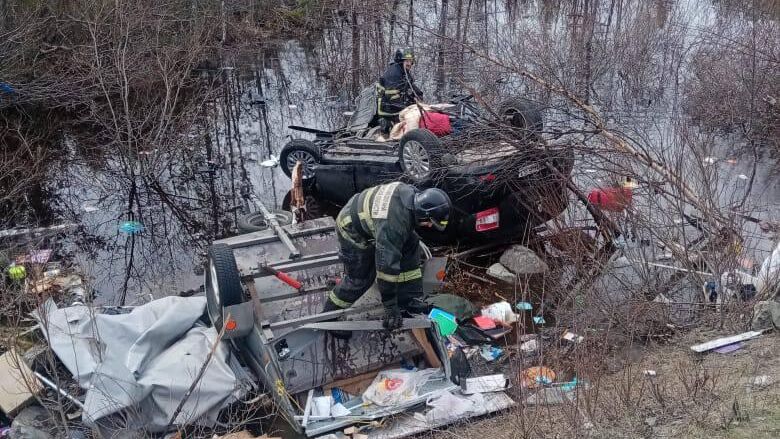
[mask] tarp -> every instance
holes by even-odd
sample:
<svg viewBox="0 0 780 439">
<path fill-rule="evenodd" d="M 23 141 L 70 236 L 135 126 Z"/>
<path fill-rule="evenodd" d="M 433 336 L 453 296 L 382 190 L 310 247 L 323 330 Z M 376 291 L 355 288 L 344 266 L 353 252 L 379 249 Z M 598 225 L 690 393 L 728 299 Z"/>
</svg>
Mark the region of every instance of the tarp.
<svg viewBox="0 0 780 439">
<path fill-rule="evenodd" d="M 85 423 L 91 426 L 104 417 L 121 412 L 129 427 L 143 428 L 148 431 L 155 432 L 164 430 L 177 407 L 200 370 L 217 337 L 216 329 L 200 324 L 199 319 L 205 310 L 206 300 L 202 297 L 166 297 L 138 307 L 128 314 L 99 314 L 92 308 L 82 305 L 59 309 L 51 299 L 45 302 L 36 316 L 53 351 L 82 387 L 87 390 L 83 418 Z M 187 424 L 213 425 L 220 409 L 234 400 L 233 396 L 238 387 L 236 376 L 228 364 L 229 349 L 224 343 L 220 343 L 194 393 L 187 401 L 174 423 Z"/>
</svg>

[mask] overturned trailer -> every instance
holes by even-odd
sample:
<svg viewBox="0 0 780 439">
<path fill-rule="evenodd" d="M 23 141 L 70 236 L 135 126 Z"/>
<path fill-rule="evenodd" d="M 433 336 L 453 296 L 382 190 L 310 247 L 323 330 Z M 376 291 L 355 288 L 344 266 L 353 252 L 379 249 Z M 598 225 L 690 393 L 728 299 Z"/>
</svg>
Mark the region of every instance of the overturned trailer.
<svg viewBox="0 0 780 439">
<path fill-rule="evenodd" d="M 350 309 L 321 313 L 330 286 L 342 275 L 343 268 L 339 259 L 335 223 L 332 218 L 321 218 L 292 225 L 245 234 L 217 241 L 210 247 L 206 273 L 206 290 L 209 318 L 218 331 L 224 329 L 224 337 L 266 390 L 279 412 L 296 432 L 312 437 L 353 424 L 380 419 L 424 405 L 429 396 L 458 388 L 459 377 L 454 372 L 445 344 L 435 322 L 423 316 L 404 320 L 402 329 L 390 332 L 382 327 L 383 310 L 377 289 L 373 287 Z M 315 416 L 312 411 L 312 396 L 329 389 L 352 386 L 361 381 L 370 383 L 378 371 L 400 367 L 402 362 L 428 368 L 440 368 L 437 378 L 427 380 L 413 395 L 399 403 L 388 405 L 370 404 L 359 393 L 342 404 L 349 412 L 338 416 Z M 408 416 L 395 419 L 388 427 L 373 431 L 369 437 L 401 437 L 438 426 L 446 422 L 423 422 Z M 428 293 L 440 288 L 445 259 L 431 258 L 424 262 L 424 288 Z M 506 408 L 514 403 L 503 391 L 485 395 L 485 403 L 470 415 L 476 416 Z M 349 340 L 336 339 L 330 332 L 336 330 L 353 332 Z"/>
</svg>

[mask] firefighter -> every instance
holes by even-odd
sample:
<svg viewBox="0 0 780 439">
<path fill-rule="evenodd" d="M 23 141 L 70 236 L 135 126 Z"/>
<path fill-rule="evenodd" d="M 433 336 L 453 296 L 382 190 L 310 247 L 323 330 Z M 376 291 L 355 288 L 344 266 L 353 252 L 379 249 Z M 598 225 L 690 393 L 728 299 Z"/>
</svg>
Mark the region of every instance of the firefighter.
<svg viewBox="0 0 780 439">
<path fill-rule="evenodd" d="M 415 231 L 415 227 L 429 227 L 442 231 L 446 228 L 451 204 L 449 197 L 444 191 L 434 188 L 420 191 L 408 184 L 395 182 L 372 187 L 352 197 L 342 209 L 336 219 L 340 250 L 339 254 L 345 269 L 345 277 L 329 293 L 324 312 L 348 308 L 366 292 L 376 279 L 385 311 L 384 326 L 389 329 L 399 328 L 401 322 L 401 311 L 412 312 L 422 295 L 422 274 L 420 266 L 419 238 Z"/>
<path fill-rule="evenodd" d="M 411 73 L 411 69 L 415 62 L 415 58 L 412 50 L 408 48 L 404 49 L 400 49 L 395 53 L 394 62 L 390 64 L 380 79 L 377 85 L 378 107 L 378 115 L 384 118 L 394 119 L 400 111 L 406 107 L 415 103 L 417 99 L 422 99 L 423 93 L 415 84 Z"/>
</svg>

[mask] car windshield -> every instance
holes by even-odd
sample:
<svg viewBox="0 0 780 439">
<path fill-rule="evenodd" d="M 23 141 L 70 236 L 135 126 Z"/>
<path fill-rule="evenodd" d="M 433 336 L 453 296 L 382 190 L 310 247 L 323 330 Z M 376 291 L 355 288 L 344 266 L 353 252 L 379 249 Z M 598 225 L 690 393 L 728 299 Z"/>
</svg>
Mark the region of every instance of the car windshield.
<svg viewBox="0 0 780 439">
<path fill-rule="evenodd" d="M 347 130 L 353 132 L 367 128 L 374 117 L 376 113 L 377 100 L 376 97 L 376 89 L 374 84 L 363 89 L 356 99 L 356 107 L 347 125 Z"/>
</svg>

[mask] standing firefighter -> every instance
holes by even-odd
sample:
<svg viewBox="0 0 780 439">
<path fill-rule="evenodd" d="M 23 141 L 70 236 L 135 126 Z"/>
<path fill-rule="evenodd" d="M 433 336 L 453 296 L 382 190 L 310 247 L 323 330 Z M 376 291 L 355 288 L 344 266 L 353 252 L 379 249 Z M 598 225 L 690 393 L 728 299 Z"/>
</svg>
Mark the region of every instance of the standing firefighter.
<svg viewBox="0 0 780 439">
<path fill-rule="evenodd" d="M 422 296 L 422 274 L 420 266 L 419 239 L 415 231 L 415 227 L 432 227 L 441 232 L 445 229 L 450 211 L 450 199 L 444 191 L 435 188 L 418 191 L 412 186 L 398 182 L 373 187 L 353 196 L 342 209 L 337 218 L 337 229 L 339 234 L 340 256 L 345 268 L 345 275 L 341 282 L 329 293 L 324 312 L 348 308 L 366 292 L 376 279 L 385 311 L 384 327 L 391 329 L 399 327 L 401 323 L 401 310 L 408 311 L 414 307 L 413 300 Z"/>
<path fill-rule="evenodd" d="M 422 99 L 423 92 L 415 85 L 414 80 L 411 73 L 411 69 L 415 62 L 415 58 L 412 49 L 406 49 L 398 50 L 395 54 L 393 63 L 389 65 L 377 84 L 378 106 L 378 115 L 385 118 L 394 117 L 402 110 L 406 107 L 415 103 L 417 99 Z"/>
</svg>

